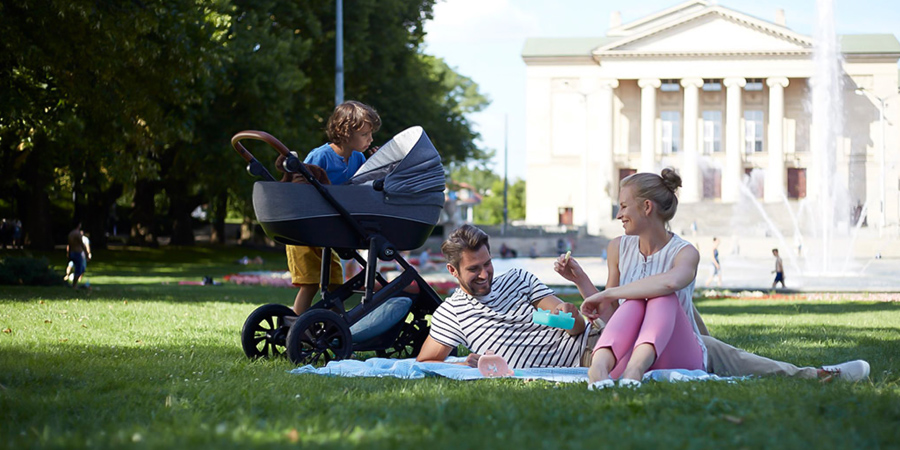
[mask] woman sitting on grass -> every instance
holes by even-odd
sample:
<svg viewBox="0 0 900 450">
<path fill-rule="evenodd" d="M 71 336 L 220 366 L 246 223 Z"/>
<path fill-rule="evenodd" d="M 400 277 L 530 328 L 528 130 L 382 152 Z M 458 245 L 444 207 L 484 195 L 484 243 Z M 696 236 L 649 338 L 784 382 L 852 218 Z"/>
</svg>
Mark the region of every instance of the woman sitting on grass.
<svg viewBox="0 0 900 450">
<path fill-rule="evenodd" d="M 612 240 L 608 247 L 609 277 L 604 291 L 588 296 L 582 304 L 581 311 L 590 321 L 599 318 L 608 322 L 594 348 L 589 371 L 589 389 L 602 388 L 613 384 L 612 380 L 621 377 L 620 384 L 639 386 L 644 373 L 652 369 L 706 369 L 706 353 L 693 312 L 692 296 L 700 254 L 693 246 L 668 230 L 668 223 L 675 214 L 678 202 L 675 192 L 681 185 L 681 179 L 675 171 L 667 168 L 661 174 L 637 173 L 622 180 L 619 198 L 620 208 L 617 217 L 623 224 L 625 235 Z M 579 285 L 591 282 L 583 270 L 572 270 L 564 259 L 556 268 L 561 275 Z"/>
</svg>

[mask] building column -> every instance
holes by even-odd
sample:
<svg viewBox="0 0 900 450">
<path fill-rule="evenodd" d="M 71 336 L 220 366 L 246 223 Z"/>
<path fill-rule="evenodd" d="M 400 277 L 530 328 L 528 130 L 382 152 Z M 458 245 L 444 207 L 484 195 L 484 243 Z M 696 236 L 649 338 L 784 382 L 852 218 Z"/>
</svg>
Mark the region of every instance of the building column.
<svg viewBox="0 0 900 450">
<path fill-rule="evenodd" d="M 764 201 L 768 203 L 780 202 L 785 194 L 785 181 L 784 144 L 784 88 L 788 86 L 789 80 L 785 77 L 774 77 L 767 79 L 766 83 L 769 88 L 769 108 L 767 145 L 768 157 L 768 164 L 765 173 Z"/>
<path fill-rule="evenodd" d="M 747 82 L 744 78 L 733 77 L 735 78 L 725 78 L 722 83 L 727 87 L 726 102 L 725 146 L 726 156 L 725 167 L 721 177 L 722 183 L 722 202 L 733 203 L 738 200 L 740 193 L 740 186 L 743 181 L 742 158 L 741 120 L 742 116 L 742 91 Z"/>
<path fill-rule="evenodd" d="M 612 207 L 616 200 L 612 198 L 611 193 L 615 192 L 613 183 L 617 183 L 617 174 L 614 163 L 613 150 L 614 137 L 613 122 L 614 89 L 618 87 L 619 83 L 617 79 L 601 79 L 597 81 L 596 108 L 596 118 L 594 122 L 597 126 L 596 141 L 597 153 L 589 159 L 590 173 L 595 182 L 587 186 L 595 193 L 591 200 L 588 217 L 587 230 L 590 235 L 598 235 L 602 227 L 613 220 L 611 215 Z"/>
<path fill-rule="evenodd" d="M 641 89 L 641 161 L 639 172 L 655 172 L 656 140 L 656 89 L 660 88 L 661 84 L 661 79 L 640 79 L 637 84 Z"/>
<path fill-rule="evenodd" d="M 684 90 L 683 133 L 684 137 L 682 166 L 680 171 L 683 184 L 680 193 L 679 201 L 689 203 L 700 201 L 702 190 L 702 179 L 699 167 L 699 141 L 698 137 L 699 113 L 699 89 L 703 84 L 703 80 L 699 78 L 686 78 L 681 80 L 681 84 Z"/>
</svg>

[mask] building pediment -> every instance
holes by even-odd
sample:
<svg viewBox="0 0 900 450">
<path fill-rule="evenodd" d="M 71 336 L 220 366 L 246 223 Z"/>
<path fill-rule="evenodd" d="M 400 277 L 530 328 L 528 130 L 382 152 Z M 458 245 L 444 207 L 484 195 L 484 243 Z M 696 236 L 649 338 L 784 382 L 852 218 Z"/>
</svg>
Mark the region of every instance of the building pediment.
<svg viewBox="0 0 900 450">
<path fill-rule="evenodd" d="M 651 26 L 644 25 L 636 28 L 635 32 L 593 50 L 594 58 L 617 57 L 712 55 L 807 55 L 811 53 L 813 44 L 811 38 L 794 32 L 784 27 L 716 5 L 699 8 L 695 6 L 688 11 L 681 11 L 677 14 L 655 18 Z"/>
</svg>

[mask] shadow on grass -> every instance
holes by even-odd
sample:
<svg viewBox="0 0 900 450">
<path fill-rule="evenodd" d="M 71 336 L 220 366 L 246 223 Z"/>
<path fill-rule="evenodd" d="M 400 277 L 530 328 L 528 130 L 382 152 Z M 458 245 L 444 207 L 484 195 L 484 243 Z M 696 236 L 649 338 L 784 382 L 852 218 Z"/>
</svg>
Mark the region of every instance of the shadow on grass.
<svg viewBox="0 0 900 450">
<path fill-rule="evenodd" d="M 248 362 L 231 346 L 191 345 L 141 347 L 73 346 L 64 350 L 15 348 L 0 354 L 0 379 L 6 388 L 0 399 L 4 414 L 0 427 L 9 444 L 98 445 L 133 446 L 136 435 L 149 447 L 215 444 L 226 447 L 272 443 L 355 448 L 405 448 L 422 445 L 434 450 L 441 448 L 478 448 L 595 447 L 598 437 L 613 436 L 622 448 L 657 448 L 663 438 L 666 447 L 732 448 L 737 447 L 772 448 L 824 447 L 889 448 L 895 444 L 900 413 L 900 393 L 895 389 L 881 389 L 869 383 L 823 385 L 813 380 L 767 379 L 725 383 L 647 383 L 639 391 L 621 390 L 586 392 L 584 383 L 561 384 L 502 379 L 462 382 L 439 378 L 416 380 L 330 377 L 284 373 L 292 366 L 285 361 Z M 553 423 L 552 432 L 536 423 Z M 847 333 L 866 332 L 867 328 L 850 329 Z M 736 326 L 735 332 L 749 331 Z"/>
<path fill-rule="evenodd" d="M 269 303 L 277 303 L 292 304 L 297 291 L 291 288 L 229 284 L 204 286 L 169 284 L 119 284 L 101 285 L 93 284 L 90 289 L 74 289 L 68 286 L 54 287 L 0 286 L 0 301 L 24 302 L 58 300 L 133 302 L 137 303 L 144 302 L 192 303 L 215 302 L 262 305 Z"/>
</svg>

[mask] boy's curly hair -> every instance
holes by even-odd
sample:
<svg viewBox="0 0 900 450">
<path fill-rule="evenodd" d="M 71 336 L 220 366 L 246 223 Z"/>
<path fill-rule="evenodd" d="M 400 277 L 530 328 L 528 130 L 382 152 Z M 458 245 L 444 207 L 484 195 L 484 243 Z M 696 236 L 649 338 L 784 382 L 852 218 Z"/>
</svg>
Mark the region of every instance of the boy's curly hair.
<svg viewBox="0 0 900 450">
<path fill-rule="evenodd" d="M 360 129 L 366 124 L 370 125 L 373 133 L 379 130 L 381 125 L 381 120 L 375 109 L 367 105 L 357 101 L 349 100 L 337 106 L 332 114 L 329 118 L 326 127 L 326 132 L 330 141 L 337 144 L 342 144 L 349 141 L 352 132 Z"/>
</svg>

